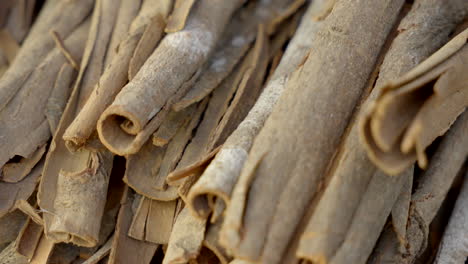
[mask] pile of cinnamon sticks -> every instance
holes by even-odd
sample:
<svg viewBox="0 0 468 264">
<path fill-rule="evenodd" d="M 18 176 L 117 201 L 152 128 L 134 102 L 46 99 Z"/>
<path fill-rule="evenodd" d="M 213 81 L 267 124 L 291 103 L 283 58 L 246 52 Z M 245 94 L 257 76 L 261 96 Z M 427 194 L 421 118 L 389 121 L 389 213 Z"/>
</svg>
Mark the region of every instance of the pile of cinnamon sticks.
<svg viewBox="0 0 468 264">
<path fill-rule="evenodd" d="M 253 264 L 258 263 L 344 263 L 465 263 L 468 256 L 468 49 L 468 0 L 109 0 L 1 0 L 0 9 L 0 264 L 191 263 Z"/>
</svg>

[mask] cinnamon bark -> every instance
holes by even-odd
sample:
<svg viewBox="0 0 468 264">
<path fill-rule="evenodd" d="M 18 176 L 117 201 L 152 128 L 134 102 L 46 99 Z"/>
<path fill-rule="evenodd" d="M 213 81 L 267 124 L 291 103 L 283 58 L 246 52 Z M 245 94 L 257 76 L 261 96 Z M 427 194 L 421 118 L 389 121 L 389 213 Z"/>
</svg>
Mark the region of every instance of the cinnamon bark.
<svg viewBox="0 0 468 264">
<path fill-rule="evenodd" d="M 447 263 L 463 263 L 468 255 L 468 183 L 468 177 L 466 173 L 464 177 L 464 182 L 452 213 L 450 217 L 450 220 L 444 232 L 444 236 L 442 240 L 434 264 Z"/>
<path fill-rule="evenodd" d="M 462 72 L 466 71 L 468 63 L 468 47 L 465 43 L 468 37 L 468 30 L 465 30 L 417 67 L 400 78 L 382 88 L 382 93 L 368 111 L 362 125 L 365 145 L 371 159 L 382 169 L 390 174 L 398 173 L 417 160 L 420 167 L 425 168 L 428 162 L 424 152 L 426 147 L 432 143 L 436 137 L 444 134 L 457 117 L 468 106 L 468 90 L 467 81 Z"/>
<path fill-rule="evenodd" d="M 295 36 L 290 42 L 286 51 L 279 65 L 271 79 L 267 84 L 257 101 L 245 118 L 226 140 L 214 160 L 210 162 L 207 168 L 203 173 L 199 181 L 200 183 L 195 185 L 189 196 L 191 201 L 189 205 L 197 214 L 202 215 L 208 213 L 211 209 L 204 203 L 196 206 L 197 200 L 204 199 L 203 196 L 209 193 L 215 196 L 227 206 L 230 201 L 230 197 L 235 184 L 246 159 L 254 138 L 258 133 L 280 95 L 288 78 L 292 72 L 303 60 L 310 48 L 311 39 L 309 36 L 313 36 L 319 23 L 313 19 L 317 14 L 321 13 L 325 1 L 316 1 L 310 5 L 299 27 Z"/>
<path fill-rule="evenodd" d="M 301 240 L 298 255 L 309 260 L 315 256 L 323 255 L 326 259 L 334 255 L 332 248 L 342 244 L 347 232 L 358 232 L 372 235 L 374 243 L 377 239 L 372 232 L 379 233 L 389 214 L 384 214 L 370 226 L 360 230 L 352 231 L 351 224 L 356 216 L 355 212 L 362 206 L 364 193 L 372 197 L 368 200 L 378 201 L 388 199 L 383 208 L 376 205 L 371 206 L 372 210 L 382 210 L 389 213 L 396 201 L 382 197 L 380 189 L 373 189 L 368 185 L 372 181 L 382 181 L 382 186 L 390 190 L 386 193 L 395 199 L 394 193 L 400 193 L 405 180 L 396 183 L 376 168 L 368 158 L 365 149 L 359 142 L 359 135 L 360 129 L 358 122 L 353 122 L 337 156 L 329 175 L 330 180 L 315 209 Z M 433 8 L 433 1 L 418 1 L 400 23 L 397 30 L 398 34 L 393 40 L 380 68 L 379 77 L 374 88 L 364 104 L 371 104 L 379 94 L 382 84 L 398 77 L 409 70 L 427 57 L 444 43 L 460 18 L 443 15 L 452 12 L 458 12 L 455 5 L 443 5 L 442 9 Z M 366 256 L 370 255 L 372 248 L 362 248 L 357 251 Z M 447 19 L 449 21 L 441 23 L 446 27 L 435 30 L 434 26 L 439 24 Z M 407 171 L 397 177 L 408 177 L 411 172 Z M 318 234 L 314 238 L 306 236 L 306 234 Z M 435 41 L 426 42 L 430 35 Z M 353 244 L 358 246 L 362 243 L 354 240 Z M 370 237 L 365 237 L 365 242 L 371 241 Z M 362 216 L 363 220 L 369 217 Z M 329 231 L 323 232 L 324 228 Z M 444 11 L 439 14 L 439 10 Z"/>
<path fill-rule="evenodd" d="M 338 1 L 323 22 L 311 44 L 314 48 L 292 78 L 288 81 L 287 92 L 280 98 L 268 120 L 256 138 L 238 182 L 234 190 L 232 200 L 227 212 L 221 236 L 223 245 L 233 253 L 235 257 L 278 264 L 307 205 L 311 200 L 339 143 L 351 114 L 361 94 L 387 36 L 396 19 L 403 1 L 376 1 L 364 3 L 352 1 Z M 348 69 L 359 65 L 360 71 L 351 74 Z"/>
<path fill-rule="evenodd" d="M 46 234 L 57 242 L 71 242 L 82 246 L 91 247 L 96 245 L 99 240 L 99 234 L 106 200 L 110 171 L 112 167 L 112 154 L 98 145 L 96 149 L 85 149 L 76 153 L 69 152 L 65 145 L 62 136 L 66 128 L 87 99 L 105 67 L 106 57 L 111 57 L 114 53 L 106 48 L 110 42 L 121 2 L 103 0 L 97 2 L 93 14 L 91 27 L 83 56 L 79 76 L 60 122 L 52 143 L 54 146 L 48 155 L 38 195 L 40 207 L 50 212 L 44 216 Z M 74 207 L 80 207 L 80 212 L 75 211 Z M 72 203 L 75 206 L 67 206 Z"/>
<path fill-rule="evenodd" d="M 124 34 L 124 38 L 118 45 L 118 51 L 113 55 L 113 59 L 108 68 L 106 68 L 85 104 L 78 114 L 69 126 L 64 134 L 63 138 L 67 141 L 67 145 L 70 149 L 75 150 L 83 146 L 96 129 L 97 122 L 100 116 L 107 106 L 111 104 L 117 94 L 129 79 L 128 73 L 132 58 L 138 46 L 145 48 L 152 47 L 157 44 L 158 38 L 152 38 L 142 43 L 145 33 L 150 25 L 155 27 L 150 32 L 162 30 L 161 25 L 152 25 L 151 22 L 161 15 L 164 19 L 168 14 L 168 7 L 172 1 L 170 0 L 162 1 L 146 0 L 141 3 L 141 8 L 129 14 L 126 13 L 119 15 L 114 35 Z M 139 6 L 133 1 L 123 1 L 123 4 L 130 2 L 132 6 Z M 111 41 L 111 46 L 116 45 L 117 41 L 114 36 Z M 120 25 L 126 23 L 125 32 Z M 138 70 L 134 64 L 132 72 Z M 132 23 L 136 11 L 138 15 Z M 120 10 L 129 10 L 123 6 Z M 128 26 L 131 23 L 130 29 Z"/>
<path fill-rule="evenodd" d="M 215 3 L 209 1 L 201 0 L 196 3 L 188 19 L 186 27 L 181 31 L 169 34 L 163 38 L 160 44 L 130 83 L 125 86 L 112 103 L 101 116 L 97 126 L 100 139 L 112 152 L 121 155 L 133 154 L 137 152 L 150 136 L 159 126 L 173 103 L 177 101 L 190 87 L 184 87 L 184 83 L 193 76 L 212 51 L 232 13 L 242 4 L 243 0 Z"/>
</svg>

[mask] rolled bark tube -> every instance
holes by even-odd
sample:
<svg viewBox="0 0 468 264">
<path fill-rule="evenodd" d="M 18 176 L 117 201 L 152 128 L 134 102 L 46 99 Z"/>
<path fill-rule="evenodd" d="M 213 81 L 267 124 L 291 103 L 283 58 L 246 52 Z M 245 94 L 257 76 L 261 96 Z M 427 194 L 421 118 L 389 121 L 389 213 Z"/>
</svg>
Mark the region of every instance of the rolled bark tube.
<svg viewBox="0 0 468 264">
<path fill-rule="evenodd" d="M 190 88 L 182 85 L 193 76 L 212 51 L 231 15 L 243 2 L 243 0 L 213 2 L 213 1 L 202 0 L 195 3 L 184 30 L 167 35 L 148 59 L 131 82 L 127 84 L 117 96 L 114 101 L 104 112 L 99 119 L 97 128 L 101 142 L 114 153 L 121 155 L 133 154 L 138 151 L 160 124 L 171 105 Z"/>
<path fill-rule="evenodd" d="M 236 183 L 253 142 L 253 140 L 263 126 L 265 121 L 271 112 L 278 98 L 279 98 L 290 75 L 294 70 L 303 60 L 311 46 L 311 39 L 320 23 L 314 19 L 317 15 L 323 12 L 323 7 L 327 1 L 322 0 L 311 3 L 297 31 L 295 36 L 290 42 L 280 64 L 259 97 L 257 101 L 243 121 L 238 126 L 226 140 L 223 144 L 219 152 L 209 164 L 207 168 L 203 173 L 198 184 L 194 185 L 190 195 L 189 195 L 194 212 L 200 216 L 210 211 L 202 212 L 208 209 L 204 196 L 209 193 L 216 196 L 228 205 L 230 201 L 232 191 Z"/>
<path fill-rule="evenodd" d="M 238 258 L 271 263 L 280 263 L 281 257 L 290 241 L 307 205 L 311 201 L 346 128 L 348 122 L 376 62 L 381 49 L 399 13 L 403 1 L 386 1 L 360 2 L 343 0 L 336 2 L 331 12 L 324 20 L 311 44 L 313 48 L 308 57 L 289 80 L 286 88 L 287 92 L 282 95 L 262 129 L 255 139 L 228 207 L 220 238 L 222 243 Z M 360 71 L 351 73 L 349 69 L 360 65 Z"/>
</svg>

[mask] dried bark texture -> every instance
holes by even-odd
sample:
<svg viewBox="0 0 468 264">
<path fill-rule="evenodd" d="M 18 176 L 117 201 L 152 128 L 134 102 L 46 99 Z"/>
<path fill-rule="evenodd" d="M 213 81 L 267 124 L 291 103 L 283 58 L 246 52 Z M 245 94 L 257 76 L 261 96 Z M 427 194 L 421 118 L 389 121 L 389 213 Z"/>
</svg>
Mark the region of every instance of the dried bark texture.
<svg viewBox="0 0 468 264">
<path fill-rule="evenodd" d="M 164 1 L 147 0 L 143 1 L 139 10 L 133 10 L 131 14 L 124 13 L 119 15 L 113 36 L 124 34 L 124 38 L 118 45 L 118 51 L 113 56 L 112 60 L 100 78 L 86 103 L 64 133 L 63 139 L 67 141 L 67 145 L 71 150 L 75 150 L 83 146 L 96 129 L 96 124 L 100 116 L 107 106 L 109 106 L 117 94 L 129 79 L 128 73 L 132 58 L 138 46 L 141 49 L 151 49 L 158 43 L 159 39 L 153 35 L 148 39 L 142 37 L 157 31 L 163 31 L 162 25 L 153 23 L 160 23 L 158 17 L 166 18 L 168 14 L 171 1 L 169 0 Z M 123 1 L 123 4 L 131 2 L 132 6 L 138 6 L 135 1 Z M 130 23 L 129 18 L 135 17 L 136 12 L 139 12 L 129 28 Z M 127 26 L 124 31 L 120 29 L 122 24 L 126 24 Z M 116 41 L 114 36 L 111 41 L 111 45 L 116 45 L 112 43 Z M 136 64 L 133 71 L 138 71 Z M 119 10 L 129 10 L 123 7 Z"/>
<path fill-rule="evenodd" d="M 444 232 L 444 236 L 442 240 L 434 264 L 451 263 L 464 263 L 468 255 L 468 176 L 466 173 L 464 177 L 464 182 L 452 213 L 448 224 Z"/>
<path fill-rule="evenodd" d="M 203 73 L 198 79 L 194 85 L 183 98 L 173 105 L 173 109 L 177 111 L 203 99 L 211 93 L 233 70 L 237 64 L 248 50 L 255 38 L 257 29 L 260 24 L 264 24 L 268 28 L 273 22 L 275 18 L 282 18 L 276 22 L 281 22 L 292 14 L 282 15 L 292 1 L 273 0 L 275 1 L 261 1 L 253 2 L 237 12 L 228 26 L 224 36 L 218 45 L 217 49 L 207 62 L 203 66 Z M 296 10 L 300 6 L 295 5 Z M 304 1 L 295 1 L 299 3 Z"/>
<path fill-rule="evenodd" d="M 354 121 L 343 143 L 329 175 L 331 179 L 310 220 L 302 239 L 298 254 L 311 259 L 330 256 L 330 248 L 337 247 L 342 244 L 347 232 L 351 232 L 351 223 L 358 221 L 355 211 L 362 206 L 364 194 L 371 195 L 370 200 L 380 201 L 384 198 L 380 194 L 381 190 L 369 185 L 370 182 L 380 181 L 383 186 L 388 189 L 388 194 L 399 193 L 405 180 L 396 183 L 373 165 L 367 157 L 365 150 L 359 141 L 359 124 Z M 451 30 L 455 27 L 458 18 L 439 14 L 439 9 L 432 9 L 432 1 L 417 1 L 398 27 L 398 34 L 393 41 L 380 67 L 379 77 L 376 82 L 376 87 L 368 97 L 365 104 L 371 104 L 380 92 L 380 86 L 387 81 L 398 77 L 416 65 L 437 49 L 447 40 Z M 384 214 L 372 224 L 372 228 L 364 227 L 360 232 L 372 234 L 374 243 L 377 239 L 374 233 L 379 233 L 388 216 Z M 379 209 L 377 203 L 370 208 L 389 212 L 395 202 L 388 199 L 384 206 Z M 453 12 L 457 9 L 445 4 L 442 14 L 449 11 Z M 364 256 L 369 255 L 371 249 L 362 247 L 359 251 Z M 397 177 L 410 178 L 411 171 Z M 435 29 L 434 25 L 444 25 L 444 27 Z M 359 246 L 360 241 L 355 241 L 351 244 Z M 434 41 L 427 42 L 427 38 L 433 38 Z M 363 215 L 362 219 L 369 219 Z M 364 241 L 371 241 L 370 237 Z M 307 234 L 314 235 L 308 237 Z"/>
<path fill-rule="evenodd" d="M 10 242 L 14 241 L 15 239 L 27 220 L 26 216 L 18 210 L 16 210 L 0 217 L 0 252 L 11 243 Z"/>
<path fill-rule="evenodd" d="M 42 61 L 39 65 L 23 78 L 20 89 L 16 92 L 14 97 L 6 104 L 0 112 L 0 129 L 3 136 L 0 140 L 0 144 L 4 146 L 0 156 L 0 166 L 6 165 L 7 161 L 17 155 L 28 159 L 40 146 L 46 143 L 50 136 L 50 130 L 45 113 L 49 96 L 53 89 L 56 78 L 62 66 L 67 60 L 59 49 L 55 47 Z M 80 25 L 65 41 L 65 46 L 68 47 L 68 52 L 75 58 L 80 59 L 82 54 L 89 24 L 85 22 Z M 9 78 L 3 75 L 2 82 Z M 29 65 L 29 61 L 25 64 Z"/>
<path fill-rule="evenodd" d="M 15 243 L 15 249 L 17 253 L 27 258 L 28 262 L 32 259 L 37 248 L 43 233 L 43 226 L 34 222 L 30 219 L 28 219 L 23 228 L 19 234 L 17 239 Z"/>
<path fill-rule="evenodd" d="M 126 235 L 127 234 L 131 224 L 133 214 L 132 205 L 134 201 L 134 195 L 130 189 L 126 188 L 125 193 L 122 199 L 122 204 L 119 213 L 114 238 L 108 262 L 109 264 L 126 263 L 136 263 L 149 264 L 154 254 L 158 247 L 158 245 L 134 239 Z"/>
<path fill-rule="evenodd" d="M 187 20 L 191 9 L 193 6 L 195 2 L 195 0 L 175 0 L 173 11 L 170 16 L 166 27 L 165 30 L 167 33 L 171 33 L 176 32 L 182 30 L 185 26 Z"/>
<path fill-rule="evenodd" d="M 114 236 L 110 237 L 107 242 L 97 251 L 89 258 L 85 261 L 84 260 L 83 264 L 96 264 L 108 255 L 110 251 L 114 240 Z"/>
<path fill-rule="evenodd" d="M 21 255 L 16 252 L 15 248 L 15 244 L 13 241 L 12 243 L 0 252 L 0 263 L 7 264 L 27 264 L 29 263 L 28 259 Z"/>
<path fill-rule="evenodd" d="M 49 32 L 52 28 L 62 38 L 67 39 L 86 18 L 92 9 L 93 5 L 93 0 L 85 0 L 83 1 L 49 1 L 56 3 L 46 4 L 45 6 L 25 40 L 13 63 L 4 74 L 0 83 L 0 110 L 6 107 L 15 96 L 22 86 L 25 80 L 30 74 L 43 60 L 54 47 L 54 40 L 50 37 Z"/>
<path fill-rule="evenodd" d="M 219 222 L 218 220 L 215 224 L 210 224 L 206 231 L 205 238 L 203 242 L 203 247 L 204 247 L 208 249 L 215 255 L 217 259 L 217 263 L 226 264 L 228 264 L 232 259 L 219 242 L 219 233 L 221 228 L 222 220 L 221 218 Z"/>
<path fill-rule="evenodd" d="M 459 114 L 463 112 L 468 103 L 468 81 L 462 73 L 466 71 L 468 63 L 468 47 L 465 43 L 468 37 L 468 30 L 465 30 L 420 65 L 400 78 L 382 88 L 382 93 L 368 111 L 362 122 L 363 139 L 370 158 L 378 166 L 389 174 L 397 174 L 407 167 L 417 159 L 420 167 L 425 168 L 428 162 L 424 150 L 437 137 L 444 134 Z"/>
<path fill-rule="evenodd" d="M 168 186 L 165 182 L 167 176 L 176 166 L 180 160 L 186 145 L 190 140 L 192 136 L 192 132 L 197 125 L 206 107 L 206 102 L 201 102 L 197 107 L 192 109 L 190 115 L 192 119 L 188 121 L 179 128 L 174 138 L 164 149 L 153 145 L 150 139 L 137 154 L 128 156 L 127 161 L 127 169 L 124 177 L 124 181 L 137 192 L 150 198 L 157 200 L 168 201 L 177 199 L 179 195 L 175 186 Z"/>
<path fill-rule="evenodd" d="M 193 76 L 212 51 L 231 15 L 243 1 L 239 0 L 220 3 L 214 3 L 210 1 L 202 0 L 197 1 L 188 19 L 186 27 L 181 31 L 169 34 L 164 38 L 130 83 L 125 86 L 112 103 L 101 116 L 97 127 L 100 139 L 113 153 L 123 155 L 136 153 L 161 123 L 172 104 L 178 100 L 187 90 L 190 86 L 183 84 Z"/>
<path fill-rule="evenodd" d="M 9 212 L 14 211 L 14 206 L 17 200 L 27 200 L 33 193 L 39 181 L 43 167 L 43 162 L 41 162 L 33 169 L 29 175 L 19 182 L 13 183 L 0 182 L 0 217 L 2 217 Z"/>
<path fill-rule="evenodd" d="M 193 188 L 189 195 L 192 201 L 190 205 L 198 215 L 204 215 L 210 211 L 202 212 L 202 210 L 213 209 L 206 206 L 206 204 L 196 205 L 197 200 L 204 199 L 204 195 L 210 193 L 223 201 L 227 205 L 229 205 L 231 193 L 246 159 L 254 138 L 258 133 L 284 88 L 287 79 L 291 73 L 301 62 L 310 48 L 311 38 L 308 36 L 313 36 L 319 23 L 313 19 L 317 14 L 322 13 L 322 7 L 326 1 L 315 1 L 309 7 L 304 19 L 297 31 L 296 35 L 291 41 L 277 69 L 255 104 L 246 117 L 225 141 L 219 152 L 203 173 L 198 182 Z"/>
<path fill-rule="evenodd" d="M 110 171 L 112 167 L 112 153 L 102 149 L 85 149 L 76 153 L 69 153 L 62 138 L 64 131 L 76 114 L 86 101 L 104 69 L 106 58 L 115 54 L 106 47 L 110 43 L 117 15 L 121 2 L 104 0 L 97 1 L 93 14 L 91 27 L 84 52 L 79 75 L 69 101 L 66 107 L 53 140 L 51 149 L 48 155 L 38 195 L 39 206 L 49 212 L 44 216 L 45 226 L 45 233 L 57 242 L 71 242 L 78 245 L 90 247 L 94 246 L 98 243 L 101 221 L 103 216 Z M 87 184 L 88 188 L 82 188 Z"/>
<path fill-rule="evenodd" d="M 187 208 L 184 208 L 179 214 L 173 228 L 170 238 L 165 256 L 163 260 L 163 264 L 188 263 L 191 259 L 196 259 L 200 252 L 205 235 L 206 219 L 200 219 L 193 216 Z"/>
<path fill-rule="evenodd" d="M 283 94 L 265 125 L 256 138 L 239 180 L 234 190 L 232 199 L 226 215 L 221 236 L 223 245 L 233 253 L 235 257 L 271 263 L 277 263 L 281 258 L 307 205 L 311 200 L 346 127 L 348 121 L 375 63 L 380 50 L 398 14 L 403 1 L 372 1 L 374 2 L 339 1 L 334 6 L 330 14 L 326 17 L 311 44 L 314 48 L 296 74 L 288 82 L 288 93 Z M 360 66 L 360 73 L 350 73 L 347 69 Z"/>
</svg>

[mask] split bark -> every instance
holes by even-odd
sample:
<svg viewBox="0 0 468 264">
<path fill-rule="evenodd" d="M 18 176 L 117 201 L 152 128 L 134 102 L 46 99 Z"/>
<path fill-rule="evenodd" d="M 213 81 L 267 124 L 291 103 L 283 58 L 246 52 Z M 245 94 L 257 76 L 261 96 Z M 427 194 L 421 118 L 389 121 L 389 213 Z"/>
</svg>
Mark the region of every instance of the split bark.
<svg viewBox="0 0 468 264">
<path fill-rule="evenodd" d="M 185 82 L 193 76 L 212 51 L 232 13 L 242 4 L 243 0 L 215 3 L 204 0 L 199 0 L 195 5 L 188 19 L 186 27 L 181 31 L 169 34 L 163 38 L 159 45 L 131 82 L 125 86 L 112 103 L 101 116 L 97 127 L 100 139 L 113 153 L 124 155 L 136 153 L 160 124 L 167 114 L 168 110 L 190 87 L 183 87 Z"/>
<path fill-rule="evenodd" d="M 50 130 L 45 113 L 49 96 L 54 87 L 54 83 L 63 64 L 67 62 L 61 51 L 56 47 L 45 59 L 22 80 L 21 87 L 10 101 L 0 112 L 0 122 L 1 132 L 3 136 L 0 143 L 4 147 L 0 157 L 0 166 L 4 166 L 5 162 L 17 155 L 28 159 L 38 148 L 46 143 L 50 136 Z M 65 45 L 72 56 L 77 59 L 81 58 L 87 33 L 90 24 L 84 21 L 65 41 Z M 5 75 L 1 81 L 7 81 L 8 79 Z M 69 87 L 63 87 L 65 90 Z M 24 138 L 28 138 L 25 142 Z"/>
<path fill-rule="evenodd" d="M 257 1 L 238 11 L 227 28 L 225 35 L 218 45 L 217 50 L 203 66 L 203 73 L 192 87 L 183 98 L 173 105 L 173 109 L 177 111 L 203 99 L 219 86 L 224 79 L 229 75 L 250 47 L 255 38 L 258 25 L 263 24 L 268 29 L 273 22 L 278 23 L 289 17 L 291 13 L 283 15 L 284 11 L 288 6 L 293 5 L 293 12 L 302 5 L 304 1 L 294 1 L 300 4 L 292 5 L 290 0 L 286 1 L 276 0 L 267 2 L 261 1 Z M 275 18 L 281 18 L 277 22 Z"/>
<path fill-rule="evenodd" d="M 202 243 L 205 235 L 206 219 L 200 219 L 193 216 L 187 208 L 183 208 L 178 216 L 173 228 L 166 253 L 162 264 L 167 264 L 186 263 L 198 256 L 202 247 Z"/>
<path fill-rule="evenodd" d="M 304 17 L 303 21 L 299 27 L 295 36 L 291 41 L 277 69 L 255 104 L 246 117 L 225 141 L 219 152 L 200 177 L 199 183 L 195 185 L 189 195 L 192 201 L 190 205 L 199 216 L 210 212 L 201 212 L 209 208 L 206 204 L 196 205 L 195 203 L 209 193 L 214 196 L 223 201 L 225 205 L 229 205 L 231 193 L 237 180 L 253 141 L 283 90 L 289 76 L 294 69 L 299 65 L 306 55 L 310 48 L 311 38 L 314 34 L 319 22 L 315 21 L 314 17 L 323 12 L 322 8 L 325 1 L 315 1 L 310 6 Z"/>
<path fill-rule="evenodd" d="M 468 103 L 468 80 L 464 74 L 468 68 L 468 47 L 465 43 L 468 38 L 468 29 L 466 29 L 420 65 L 400 78 L 382 88 L 382 93 L 368 111 L 362 125 L 365 145 L 371 160 L 387 173 L 392 174 L 399 173 L 417 159 L 419 166 L 425 168 L 428 162 L 424 150 L 439 136 L 444 134 L 460 113 L 464 111 Z"/>
<path fill-rule="evenodd" d="M 434 264 L 451 263 L 464 263 L 468 255 L 468 174 L 465 174 L 464 178 L 464 182 L 452 213 L 450 217 L 450 220 L 444 232 L 444 236 L 442 240 Z"/>
<path fill-rule="evenodd" d="M 232 252 L 235 257 L 271 263 L 277 263 L 281 258 L 307 205 L 313 196 L 320 181 L 346 127 L 348 121 L 375 63 L 380 50 L 397 16 L 403 1 L 373 1 L 372 4 L 352 1 L 339 1 L 334 6 L 332 11 L 325 19 L 311 45 L 314 49 L 297 71 L 294 77 L 288 81 L 288 93 L 283 94 L 265 125 L 256 138 L 238 182 L 233 192 L 233 197 L 225 218 L 221 238 L 224 246 Z M 348 68 L 360 65 L 360 70 L 358 74 L 348 72 Z M 283 134 L 285 128 L 295 128 Z M 373 41 L 363 41 L 371 38 Z"/>
<path fill-rule="evenodd" d="M 122 199 L 122 205 L 118 217 L 114 238 L 108 262 L 109 264 L 124 263 L 136 263 L 149 264 L 155 252 L 159 246 L 155 244 L 130 238 L 127 234 L 131 224 L 133 213 L 132 206 L 134 199 L 134 195 L 130 189 L 126 187 L 125 193 Z"/>
<path fill-rule="evenodd" d="M 71 96 L 60 122 L 52 143 L 53 147 L 48 155 L 45 168 L 38 195 L 40 207 L 51 213 L 44 215 L 45 227 L 45 233 L 57 242 L 71 242 L 81 246 L 90 247 L 94 246 L 98 243 L 102 217 L 103 217 L 110 171 L 112 167 L 112 154 L 103 149 L 85 149 L 77 153 L 70 153 L 61 139 L 65 129 L 88 98 L 94 86 L 97 82 L 105 66 L 105 60 L 113 55 L 113 51 L 107 49 L 110 42 L 119 9 L 121 2 L 103 0 L 96 2 L 96 7 L 93 14 L 91 27 L 83 56 L 80 72 Z M 80 211 L 75 210 L 80 207 Z"/>
<path fill-rule="evenodd" d="M 446 195 L 464 162 L 465 159 L 468 154 L 466 147 L 467 141 L 466 136 L 468 115 L 465 111 L 458 119 L 445 135 L 430 161 L 428 169 L 424 173 L 418 180 L 418 185 L 411 199 L 410 210 L 406 233 L 404 248 L 398 247 L 399 239 L 396 235 L 393 230 L 386 230 L 382 234 L 379 242 L 375 247 L 373 257 L 369 263 L 379 263 L 384 260 L 390 263 L 414 263 L 417 257 L 425 251 L 428 241 L 429 227 L 446 196 Z"/>
<path fill-rule="evenodd" d="M 63 38 L 67 39 L 72 32 L 87 18 L 93 6 L 93 0 L 86 0 L 84 1 L 50 1 L 56 3 L 46 4 L 45 6 L 25 40 L 13 63 L 4 74 L 0 83 L 0 109 L 5 108 L 15 96 L 22 86 L 25 80 L 28 76 L 48 54 L 53 49 L 54 43 L 53 39 L 49 35 L 49 31 L 52 29 Z"/>
<path fill-rule="evenodd" d="M 163 1 L 145 0 L 142 3 L 137 16 L 133 22 L 128 18 L 133 18 L 138 10 L 133 10 L 133 13 L 127 14 L 120 14 L 116 26 L 115 35 L 125 34 L 125 38 L 118 45 L 118 51 L 113 56 L 112 60 L 100 78 L 86 103 L 64 133 L 63 137 L 67 142 L 67 146 L 72 150 L 76 150 L 84 145 L 96 129 L 96 125 L 99 117 L 108 105 L 109 106 L 117 94 L 129 79 L 128 74 L 132 59 L 138 46 L 141 49 L 151 49 L 155 47 L 160 39 L 154 36 L 148 39 L 142 37 L 152 34 L 158 35 L 157 32 L 162 32 L 164 24 L 159 19 L 166 19 L 172 0 L 167 0 Z M 133 1 L 123 1 L 123 4 L 131 3 L 132 6 L 139 6 Z M 124 32 L 119 25 L 126 23 L 127 26 Z M 117 43 L 114 36 L 110 44 Z M 120 10 L 129 10 L 123 6 Z M 128 27 L 131 21 L 131 25 L 128 29 Z M 136 64 L 133 68 L 137 68 Z"/>
<path fill-rule="evenodd" d="M 345 138 L 342 146 L 329 174 L 330 180 L 316 208 L 301 239 L 301 244 L 298 250 L 298 255 L 305 258 L 315 260 L 319 258 L 330 261 L 336 249 L 342 244 L 348 233 L 358 232 L 371 235 L 375 244 L 377 238 L 374 233 L 379 234 L 395 201 L 395 194 L 399 193 L 404 182 L 408 182 L 409 179 L 397 182 L 378 170 L 367 157 L 364 147 L 359 142 L 359 123 L 354 122 Z M 453 12 L 457 12 L 456 3 L 452 6 L 443 4 L 441 8 L 433 8 L 434 1 L 417 1 L 409 12 L 403 19 L 398 27 L 398 34 L 392 42 L 380 68 L 379 77 L 374 88 L 364 104 L 371 104 L 379 94 L 382 84 L 403 74 L 427 57 L 444 43 L 455 26 L 459 17 L 444 15 Z M 364 194 L 372 201 L 387 201 L 384 206 L 370 205 L 371 211 L 380 210 L 387 212 L 370 225 L 360 230 L 353 231 L 351 223 L 358 221 L 353 219 L 358 217 L 355 212 L 364 206 Z M 392 199 L 384 198 L 381 194 L 381 190 L 368 184 L 378 181 L 386 188 Z M 355 249 L 354 255 L 369 256 L 372 247 Z M 412 169 L 397 177 L 410 177 Z M 354 241 L 350 243 L 360 247 L 361 242 Z M 365 242 L 371 241 L 370 237 L 364 237 Z M 441 28 L 432 25 L 445 25 Z M 435 41 L 427 42 L 428 37 Z M 369 219 L 366 215 L 361 219 Z M 325 226 L 328 231 L 323 232 Z"/>
</svg>

